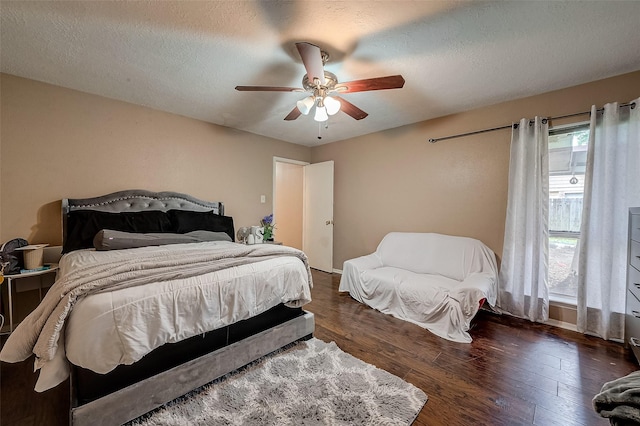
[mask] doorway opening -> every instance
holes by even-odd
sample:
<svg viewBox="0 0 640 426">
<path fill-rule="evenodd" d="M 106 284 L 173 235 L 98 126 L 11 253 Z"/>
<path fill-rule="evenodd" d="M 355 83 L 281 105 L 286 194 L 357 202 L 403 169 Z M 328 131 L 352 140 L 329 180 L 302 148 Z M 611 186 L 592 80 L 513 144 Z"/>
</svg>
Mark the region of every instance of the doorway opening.
<svg viewBox="0 0 640 426">
<path fill-rule="evenodd" d="M 303 250 L 308 258 L 310 267 L 331 273 L 333 272 L 333 207 L 334 161 L 328 161 L 311 164 L 299 161 L 274 157 L 273 174 L 273 208 L 275 228 L 275 239 L 285 245 Z"/>
<path fill-rule="evenodd" d="M 287 246 L 303 250 L 303 209 L 304 197 L 304 166 L 310 163 L 282 158 L 274 157 L 273 168 L 273 206 L 274 222 L 276 225 L 275 234 L 275 239 Z"/>
</svg>

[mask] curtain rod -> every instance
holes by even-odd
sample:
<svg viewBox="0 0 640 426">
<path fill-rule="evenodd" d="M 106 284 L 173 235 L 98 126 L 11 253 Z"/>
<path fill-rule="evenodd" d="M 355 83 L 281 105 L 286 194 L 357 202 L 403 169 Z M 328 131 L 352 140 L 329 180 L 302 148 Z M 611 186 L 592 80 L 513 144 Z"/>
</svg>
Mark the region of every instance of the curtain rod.
<svg viewBox="0 0 640 426">
<path fill-rule="evenodd" d="M 489 132 L 510 128 L 512 127 L 512 124 L 509 125 L 506 125 L 492 128 L 475 131 L 459 134 L 437 138 L 432 138 L 428 140 L 431 144 L 440 141 L 474 135 Z M 591 110 L 582 112 L 564 115 L 560 116 L 550 117 L 549 120 L 566 118 L 576 116 L 591 114 Z M 620 108 L 630 106 L 633 110 L 637 104 L 635 102 L 631 102 L 618 105 Z M 596 110 L 600 112 L 604 111 L 604 107 Z"/>
</svg>

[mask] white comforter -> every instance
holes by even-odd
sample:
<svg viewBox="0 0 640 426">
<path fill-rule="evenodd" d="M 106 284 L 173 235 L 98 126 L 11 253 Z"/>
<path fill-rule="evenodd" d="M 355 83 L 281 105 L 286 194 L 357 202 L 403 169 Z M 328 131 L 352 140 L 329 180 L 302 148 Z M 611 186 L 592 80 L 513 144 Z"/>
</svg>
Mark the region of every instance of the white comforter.
<svg viewBox="0 0 640 426">
<path fill-rule="evenodd" d="M 259 314 L 280 303 L 299 308 L 310 301 L 311 276 L 305 254 L 293 248 L 272 245 L 247 246 L 226 242 L 194 243 L 101 252 L 85 250 L 70 253 L 62 258 L 57 279 L 40 306 L 17 327 L 0 352 L 0 360 L 17 363 L 36 353 L 36 368 L 42 369 L 35 390 L 43 392 L 68 378 L 68 362 L 105 374 L 120 364 L 132 364 L 154 349 L 168 342 L 176 342 Z"/>
</svg>

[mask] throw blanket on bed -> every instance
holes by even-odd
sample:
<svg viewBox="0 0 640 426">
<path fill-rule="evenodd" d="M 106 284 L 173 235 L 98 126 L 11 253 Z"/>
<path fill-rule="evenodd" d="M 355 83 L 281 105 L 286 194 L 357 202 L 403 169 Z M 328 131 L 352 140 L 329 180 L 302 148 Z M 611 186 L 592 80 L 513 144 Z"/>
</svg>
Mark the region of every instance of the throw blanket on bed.
<svg viewBox="0 0 640 426">
<path fill-rule="evenodd" d="M 306 255 L 301 251 L 290 247 L 274 245 L 257 245 L 249 246 L 231 243 L 219 243 L 184 244 L 184 250 L 179 251 L 158 249 L 149 251 L 144 248 L 122 250 L 123 255 L 110 262 L 75 262 L 72 252 L 62 260 L 58 279 L 46 294 L 39 306 L 24 320 L 18 326 L 5 345 L 0 355 L 0 359 L 9 362 L 19 362 L 28 358 L 32 353 L 36 355 L 36 368 L 40 368 L 54 358 L 65 321 L 75 303 L 81 298 L 96 292 L 110 291 L 150 283 L 192 277 L 221 270 L 227 268 L 261 261 L 280 256 L 291 256 L 299 258 L 306 266 L 310 287 L 313 283 Z M 292 307 L 300 307 L 311 300 L 298 300 L 286 304 Z"/>
<path fill-rule="evenodd" d="M 600 393 L 595 396 L 593 400 L 593 405 L 596 411 L 602 416 L 610 419 L 611 424 L 616 425 L 635 425 L 640 424 L 640 371 L 636 371 L 628 375 L 604 384 Z"/>
</svg>

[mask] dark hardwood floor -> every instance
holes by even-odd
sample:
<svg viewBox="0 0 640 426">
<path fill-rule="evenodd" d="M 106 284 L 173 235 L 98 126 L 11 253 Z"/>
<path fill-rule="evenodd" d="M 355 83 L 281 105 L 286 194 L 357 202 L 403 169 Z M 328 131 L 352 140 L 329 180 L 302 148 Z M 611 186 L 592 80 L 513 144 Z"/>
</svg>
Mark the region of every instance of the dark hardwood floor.
<svg viewBox="0 0 640 426">
<path fill-rule="evenodd" d="M 345 293 L 337 293 L 340 276 L 314 272 L 313 302 L 305 308 L 315 314 L 316 324 L 315 337 L 327 341 L 333 340 L 342 350 L 402 378 L 423 390 L 429 399 L 413 425 L 441 425 L 609 425 L 608 421 L 598 416 L 592 408 L 591 400 L 604 383 L 638 369 L 629 352 L 620 344 L 549 326 L 481 311 L 472 324 L 472 344 L 455 343 L 440 338 L 417 326 L 381 313 L 357 302 Z"/>
<path fill-rule="evenodd" d="M 607 426 L 609 421 L 598 416 L 591 407 L 591 400 L 605 382 L 627 374 L 637 369 L 630 353 L 619 344 L 552 327 L 480 311 L 474 322 L 471 334 L 474 340 L 471 344 L 454 343 L 437 337 L 417 326 L 378 312 L 337 291 L 340 276 L 313 271 L 315 285 L 312 294 L 314 301 L 305 308 L 315 314 L 316 326 L 315 337 L 325 341 L 335 341 L 342 350 L 392 373 L 422 389 L 430 397 L 413 425 L 596 425 Z M 41 394 L 33 391 L 36 375 L 32 372 L 33 358 L 19 364 L 2 364 L 0 368 L 0 424 L 4 426 L 21 425 L 68 425 L 68 382 Z"/>
</svg>

